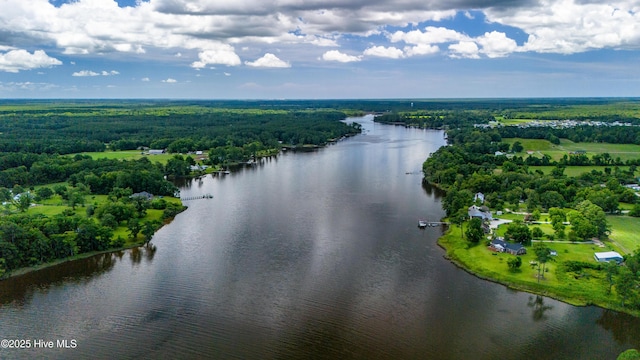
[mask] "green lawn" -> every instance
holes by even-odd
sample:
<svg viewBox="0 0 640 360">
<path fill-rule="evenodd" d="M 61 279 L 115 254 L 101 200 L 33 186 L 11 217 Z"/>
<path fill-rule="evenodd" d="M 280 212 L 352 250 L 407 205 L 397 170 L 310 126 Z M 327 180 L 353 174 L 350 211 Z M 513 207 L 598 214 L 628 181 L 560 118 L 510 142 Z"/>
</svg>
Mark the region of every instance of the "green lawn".
<svg viewBox="0 0 640 360">
<path fill-rule="evenodd" d="M 611 227 L 612 231 L 610 235 L 610 239 L 619 245 L 622 254 L 631 253 L 640 247 L 640 218 L 636 218 L 628 216 L 607 215 L 607 220 Z"/>
<path fill-rule="evenodd" d="M 449 258 L 480 277 L 490 279 L 514 288 L 556 298 L 575 305 L 595 304 L 607 308 L 619 309 L 620 301 L 615 294 L 607 294 L 608 286 L 603 271 L 584 269 L 577 273 L 566 271 L 562 264 L 566 260 L 574 260 L 595 263 L 593 256 L 594 252 L 601 251 L 608 251 L 610 247 L 601 248 L 591 244 L 570 244 L 553 242 L 547 243 L 548 247 L 557 251 L 558 255 L 550 262 L 546 264 L 546 271 L 538 283 L 538 269 L 535 265 L 531 265 L 536 259 L 532 249 L 528 247 L 528 253 L 522 256 L 522 267 L 515 272 L 508 269 L 507 262 L 514 255 L 493 252 L 488 249 L 484 242 L 470 247 L 468 242 L 460 237 L 460 229 L 456 226 L 452 226 L 449 232 L 438 240 L 445 249 Z"/>
<path fill-rule="evenodd" d="M 561 139 L 559 145 L 553 144 L 546 140 L 540 139 L 506 138 L 503 138 L 502 141 L 511 145 L 518 140 L 523 145 L 524 151 L 517 155 L 522 155 L 527 156 L 526 151 L 535 151 L 534 156 L 541 157 L 544 153 L 550 156 L 555 160 L 559 160 L 570 152 L 581 150 L 586 151 L 586 155 L 590 157 L 598 153 L 609 153 L 613 159 L 620 157 L 622 161 L 640 158 L 640 145 L 628 144 L 589 143 L 576 143 L 566 139 Z"/>
<path fill-rule="evenodd" d="M 567 166 L 564 171 L 564 174 L 570 177 L 576 177 L 584 173 L 590 172 L 593 170 L 604 172 L 606 167 L 613 169 L 614 166 Z M 550 174 L 551 170 L 555 168 L 554 166 L 530 166 L 528 171 L 534 172 L 537 170 L 541 170 L 545 174 Z M 619 166 L 620 170 L 626 171 L 630 168 L 627 166 Z"/>
<path fill-rule="evenodd" d="M 169 159 L 176 154 L 167 154 L 169 153 L 154 155 L 147 155 L 143 152 L 138 150 L 130 150 L 128 151 L 116 151 L 94 152 L 85 152 L 80 155 L 88 155 L 92 157 L 92 159 L 107 159 L 130 160 L 136 160 L 144 157 L 148 158 L 151 162 L 159 162 L 165 165 Z"/>
</svg>

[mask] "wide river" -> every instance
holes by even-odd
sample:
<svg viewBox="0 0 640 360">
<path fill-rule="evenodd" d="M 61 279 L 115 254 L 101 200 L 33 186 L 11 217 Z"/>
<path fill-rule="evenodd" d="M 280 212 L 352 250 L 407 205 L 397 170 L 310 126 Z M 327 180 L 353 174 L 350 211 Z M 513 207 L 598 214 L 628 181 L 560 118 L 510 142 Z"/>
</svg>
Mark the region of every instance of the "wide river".
<svg viewBox="0 0 640 360">
<path fill-rule="evenodd" d="M 626 348 L 640 348 L 640 319 L 594 307 L 575 307 L 544 297 L 537 297 L 476 278 L 448 262 L 435 242 L 445 229 L 441 227 L 417 228 L 417 219 L 439 220 L 443 215 L 440 193 L 422 185 L 420 170 L 425 157 L 445 144 L 442 132 L 375 124 L 369 116 L 347 120 L 362 122 L 365 133 L 313 152 L 287 152 L 257 165 L 236 170 L 229 175 L 209 176 L 182 184 L 182 197 L 212 193 L 213 199 L 185 201 L 189 208 L 154 236 L 151 247 L 113 253 L 61 265 L 0 282 L 0 339 L 30 340 L 31 349 L 0 349 L 0 358 L 38 358 L 181 359 L 186 358 L 245 359 L 613 359 Z M 41 348 L 48 343 L 39 340 L 52 341 L 54 349 Z M 59 348 L 58 340 L 67 340 L 67 348 Z"/>
</svg>

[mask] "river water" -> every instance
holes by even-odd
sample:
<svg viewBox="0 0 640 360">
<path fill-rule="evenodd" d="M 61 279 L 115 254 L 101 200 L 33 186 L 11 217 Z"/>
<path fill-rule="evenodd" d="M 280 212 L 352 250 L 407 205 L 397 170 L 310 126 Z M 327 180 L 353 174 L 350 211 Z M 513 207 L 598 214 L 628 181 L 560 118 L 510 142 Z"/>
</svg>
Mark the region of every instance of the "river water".
<svg viewBox="0 0 640 360">
<path fill-rule="evenodd" d="M 188 209 L 154 235 L 151 246 L 76 261 L 0 282 L 0 339 L 30 339 L 31 349 L 0 349 L 0 358 L 95 358 L 142 359 L 174 358 L 310 359 L 612 359 L 629 347 L 640 348 L 640 319 L 593 307 L 575 307 L 544 297 L 537 297 L 476 278 L 448 262 L 435 242 L 445 229 L 438 227 L 417 229 L 417 218 L 441 219 L 440 193 L 421 184 L 420 165 L 429 154 L 445 144 L 442 132 L 375 124 L 370 116 L 348 120 L 362 122 L 365 133 L 312 152 L 288 152 L 226 175 L 205 177 L 182 184 L 182 196 L 213 194 L 215 198 L 187 201 Z M 54 341 L 54 349 L 34 348 L 39 340 Z M 67 348 L 60 348 L 57 340 L 67 340 Z"/>
</svg>

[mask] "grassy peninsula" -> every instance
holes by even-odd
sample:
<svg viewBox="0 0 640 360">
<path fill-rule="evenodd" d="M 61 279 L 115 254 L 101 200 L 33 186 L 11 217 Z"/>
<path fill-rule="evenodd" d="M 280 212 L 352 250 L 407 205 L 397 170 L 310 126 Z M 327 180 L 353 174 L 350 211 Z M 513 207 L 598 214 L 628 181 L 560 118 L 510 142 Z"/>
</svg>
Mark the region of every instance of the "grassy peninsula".
<svg viewBox="0 0 640 360">
<path fill-rule="evenodd" d="M 640 189 L 637 169 L 640 164 L 640 102 L 636 100 L 601 99 L 597 101 L 546 100 L 540 99 L 534 105 L 521 102 L 478 101 L 466 109 L 414 109 L 382 115 L 376 121 L 414 127 L 446 129 L 449 145 L 432 154 L 423 164 L 424 180 L 446 191 L 443 207 L 452 226 L 439 241 L 449 259 L 473 274 L 514 288 L 552 297 L 577 305 L 591 304 L 640 316 L 640 239 L 633 235 L 640 225 Z M 595 261 L 595 253 L 615 252 L 620 255 L 620 263 Z"/>
</svg>

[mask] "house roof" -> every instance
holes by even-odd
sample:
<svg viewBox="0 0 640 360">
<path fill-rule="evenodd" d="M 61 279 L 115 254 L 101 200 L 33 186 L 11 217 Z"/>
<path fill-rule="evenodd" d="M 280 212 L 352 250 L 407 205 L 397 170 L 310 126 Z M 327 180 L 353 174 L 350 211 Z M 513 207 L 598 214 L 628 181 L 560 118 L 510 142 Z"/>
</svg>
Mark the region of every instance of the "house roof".
<svg viewBox="0 0 640 360">
<path fill-rule="evenodd" d="M 483 211 L 483 208 L 489 209 L 485 207 L 480 207 L 480 208 L 474 205 L 468 208 L 468 215 L 471 217 L 479 217 L 483 219 L 488 219 L 488 220 L 492 219 L 492 214 L 488 211 Z"/>
<path fill-rule="evenodd" d="M 603 252 L 595 253 L 594 255 L 597 259 L 601 260 L 600 259 L 604 260 L 605 259 L 611 259 L 616 258 L 623 259 L 623 258 L 619 253 L 612 251 L 608 251 L 610 252 Z"/>
<path fill-rule="evenodd" d="M 492 244 L 501 246 L 503 248 L 511 250 L 516 252 L 524 248 L 524 246 L 520 244 L 516 243 L 510 243 L 503 240 L 497 239 L 495 239 L 491 241 Z"/>
</svg>

